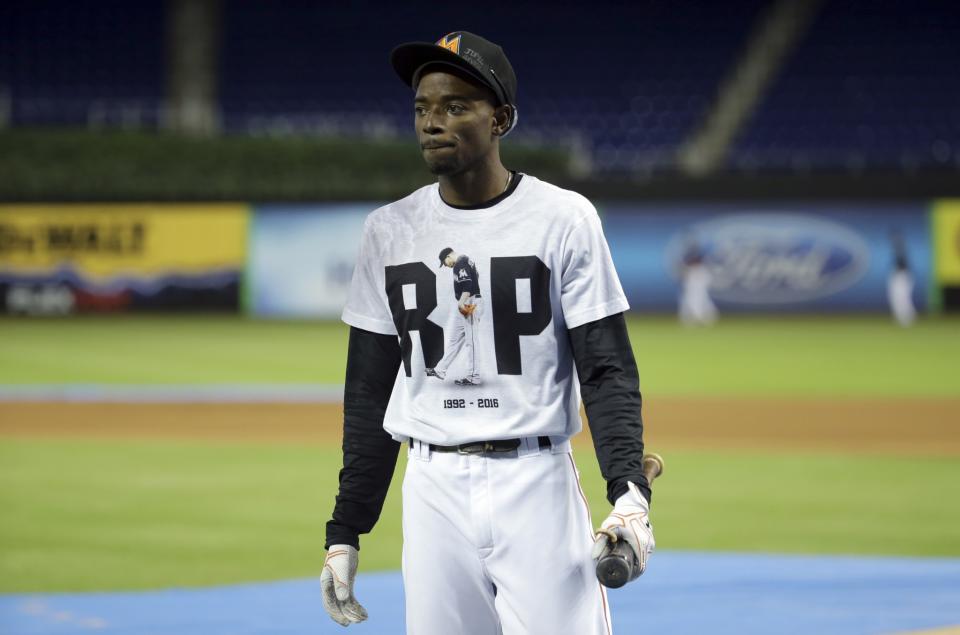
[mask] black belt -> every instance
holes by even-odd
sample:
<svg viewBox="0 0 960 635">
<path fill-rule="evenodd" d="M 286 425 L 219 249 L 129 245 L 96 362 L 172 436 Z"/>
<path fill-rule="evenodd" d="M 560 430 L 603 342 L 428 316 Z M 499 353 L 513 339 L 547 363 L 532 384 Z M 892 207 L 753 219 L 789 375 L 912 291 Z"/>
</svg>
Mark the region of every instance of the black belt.
<svg viewBox="0 0 960 635">
<path fill-rule="evenodd" d="M 522 441 L 518 438 L 510 439 L 472 442 L 458 445 L 445 446 L 430 444 L 429 447 L 432 452 L 456 452 L 460 454 L 479 455 L 491 453 L 504 453 L 514 451 L 518 449 Z M 539 448 L 544 449 L 552 446 L 549 436 L 539 436 L 538 441 Z M 411 438 L 410 444 L 412 448 L 413 441 Z"/>
</svg>

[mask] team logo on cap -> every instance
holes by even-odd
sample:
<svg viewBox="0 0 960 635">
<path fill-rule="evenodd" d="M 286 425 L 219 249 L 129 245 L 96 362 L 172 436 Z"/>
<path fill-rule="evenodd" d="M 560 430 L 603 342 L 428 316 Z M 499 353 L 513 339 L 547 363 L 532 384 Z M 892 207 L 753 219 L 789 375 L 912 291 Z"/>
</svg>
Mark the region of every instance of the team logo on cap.
<svg viewBox="0 0 960 635">
<path fill-rule="evenodd" d="M 459 54 L 459 47 L 461 38 L 461 34 L 457 33 L 452 33 L 445 36 L 436 42 L 435 44 L 456 54 Z"/>
</svg>

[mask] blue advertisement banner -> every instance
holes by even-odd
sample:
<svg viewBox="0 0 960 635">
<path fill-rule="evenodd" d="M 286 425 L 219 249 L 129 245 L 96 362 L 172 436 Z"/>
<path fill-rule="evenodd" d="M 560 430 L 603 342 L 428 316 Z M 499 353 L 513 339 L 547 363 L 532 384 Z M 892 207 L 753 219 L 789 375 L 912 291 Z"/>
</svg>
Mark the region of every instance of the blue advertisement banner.
<svg viewBox="0 0 960 635">
<path fill-rule="evenodd" d="M 709 297 L 722 312 L 780 312 L 887 311 L 888 281 L 894 267 L 896 243 L 913 276 L 913 300 L 918 309 L 925 310 L 932 277 L 932 255 L 928 202 L 899 203 L 715 204 L 598 204 L 617 270 L 633 311 L 670 312 L 677 310 L 684 259 L 696 252 L 709 274 Z M 378 203 L 351 203 L 347 204 L 263 205 L 253 208 L 246 282 L 247 309 L 256 316 L 338 319 L 345 302 L 365 217 Z"/>
<path fill-rule="evenodd" d="M 925 310 L 931 277 L 931 244 L 928 203 L 921 201 L 900 203 L 734 204 L 599 204 L 608 241 L 632 311 L 674 311 L 677 307 L 684 259 L 694 252 L 709 274 L 709 296 L 721 311 L 798 312 L 887 310 L 887 284 L 893 269 L 897 249 L 906 261 L 914 280 L 913 299 L 918 309 Z"/>
<path fill-rule="evenodd" d="M 365 216 L 379 205 L 375 203 L 357 204 L 265 205 L 255 206 L 251 227 L 250 250 L 246 282 L 248 311 L 257 316 L 309 318 L 339 318 L 345 302 L 358 250 Z"/>
</svg>

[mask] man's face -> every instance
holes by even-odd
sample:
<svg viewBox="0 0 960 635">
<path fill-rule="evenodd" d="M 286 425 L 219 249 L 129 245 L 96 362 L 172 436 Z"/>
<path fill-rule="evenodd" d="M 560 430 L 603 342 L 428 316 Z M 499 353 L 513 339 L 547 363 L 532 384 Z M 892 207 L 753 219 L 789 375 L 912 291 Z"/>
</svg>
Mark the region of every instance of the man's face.
<svg viewBox="0 0 960 635">
<path fill-rule="evenodd" d="M 455 175 L 468 170 L 481 162 L 495 148 L 497 136 L 493 133 L 496 126 L 495 108 L 489 91 L 455 75 L 439 70 L 428 70 L 419 81 L 415 99 L 415 125 L 424 160 L 432 173 L 438 175 Z"/>
<path fill-rule="evenodd" d="M 451 254 L 445 257 L 444 261 L 444 265 L 451 268 L 455 265 L 455 260 L 454 256 Z"/>
</svg>

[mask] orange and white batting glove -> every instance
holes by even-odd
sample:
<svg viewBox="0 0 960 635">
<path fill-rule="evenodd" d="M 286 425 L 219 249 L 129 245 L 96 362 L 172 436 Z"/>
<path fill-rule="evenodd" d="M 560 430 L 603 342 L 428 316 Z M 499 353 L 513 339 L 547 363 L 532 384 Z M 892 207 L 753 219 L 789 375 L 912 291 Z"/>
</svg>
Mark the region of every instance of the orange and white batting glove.
<svg viewBox="0 0 960 635">
<path fill-rule="evenodd" d="M 611 513 L 596 532 L 596 539 L 591 556 L 596 560 L 602 556 L 610 544 L 623 540 L 627 542 L 636 556 L 639 570 L 635 575 L 640 576 L 645 570 L 649 556 L 654 551 L 655 543 L 652 525 L 649 519 L 649 503 L 634 483 L 628 481 L 628 491 L 618 498 Z"/>
<path fill-rule="evenodd" d="M 358 566 L 359 559 L 358 550 L 349 545 L 331 545 L 327 554 L 320 580 L 321 584 L 323 604 L 326 611 L 334 621 L 343 626 L 361 622 L 368 618 L 367 612 L 354 596 L 353 588 Z"/>
</svg>

